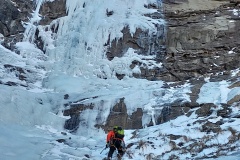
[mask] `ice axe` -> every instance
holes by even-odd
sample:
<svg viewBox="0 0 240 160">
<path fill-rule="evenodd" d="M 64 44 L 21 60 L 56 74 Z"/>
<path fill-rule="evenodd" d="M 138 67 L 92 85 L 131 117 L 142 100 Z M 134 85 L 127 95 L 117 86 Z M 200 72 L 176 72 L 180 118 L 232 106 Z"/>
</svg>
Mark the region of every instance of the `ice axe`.
<svg viewBox="0 0 240 160">
<path fill-rule="evenodd" d="M 106 146 L 100 153 L 100 154 L 105 150 L 108 148 Z"/>
</svg>

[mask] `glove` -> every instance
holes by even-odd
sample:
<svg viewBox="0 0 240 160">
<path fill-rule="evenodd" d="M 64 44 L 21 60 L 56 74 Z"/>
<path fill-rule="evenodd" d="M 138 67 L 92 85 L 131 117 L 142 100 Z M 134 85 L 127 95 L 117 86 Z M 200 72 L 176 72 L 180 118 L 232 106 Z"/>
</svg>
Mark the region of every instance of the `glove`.
<svg viewBox="0 0 240 160">
<path fill-rule="evenodd" d="M 106 144 L 106 148 L 108 148 L 110 145 L 108 141 Z"/>
</svg>

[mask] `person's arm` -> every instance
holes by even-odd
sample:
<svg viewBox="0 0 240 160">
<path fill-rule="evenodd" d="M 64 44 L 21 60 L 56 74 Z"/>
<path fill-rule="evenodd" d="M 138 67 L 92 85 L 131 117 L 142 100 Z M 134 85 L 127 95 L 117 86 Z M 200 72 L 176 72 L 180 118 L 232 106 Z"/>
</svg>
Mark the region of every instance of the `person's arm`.
<svg viewBox="0 0 240 160">
<path fill-rule="evenodd" d="M 113 131 L 110 131 L 107 135 L 106 143 L 107 142 L 108 143 L 111 139 L 113 136 Z"/>
<path fill-rule="evenodd" d="M 107 135 L 106 144 L 106 148 L 110 147 L 110 141 L 112 137 L 113 132 L 111 130 Z"/>
</svg>

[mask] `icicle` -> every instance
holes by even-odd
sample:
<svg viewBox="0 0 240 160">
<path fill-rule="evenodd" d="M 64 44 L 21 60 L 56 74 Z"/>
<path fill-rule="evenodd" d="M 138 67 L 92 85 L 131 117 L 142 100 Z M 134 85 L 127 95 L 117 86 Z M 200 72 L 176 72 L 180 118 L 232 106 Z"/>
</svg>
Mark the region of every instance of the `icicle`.
<svg viewBox="0 0 240 160">
<path fill-rule="evenodd" d="M 133 70 L 129 67 L 134 59 L 143 59 L 135 54 L 126 55 L 126 53 L 120 58 L 116 58 L 111 61 L 107 60 L 106 54 L 107 48 L 107 42 L 111 47 L 111 43 L 114 39 L 118 44 L 119 39 L 123 37 L 122 31 L 127 25 L 132 35 L 136 32 L 136 28 L 140 28 L 144 31 L 149 31 L 149 35 L 156 32 L 156 25 L 164 25 L 160 20 L 151 18 L 143 15 L 154 13 L 158 11 L 155 9 L 149 9 L 143 6 L 145 4 L 154 3 L 154 4 L 162 2 L 159 0 L 145 0 L 145 2 L 134 0 L 130 2 L 126 0 L 116 0 L 113 2 L 109 0 L 101 0 L 103 1 L 95 0 L 90 1 L 78 0 L 66 0 L 66 9 L 68 13 L 66 17 L 62 17 L 58 26 L 58 31 L 54 40 L 54 48 L 46 51 L 46 53 L 49 57 L 49 59 L 56 62 L 53 70 L 61 71 L 70 75 L 94 78 L 94 76 L 108 78 L 106 79 L 117 78 L 114 73 L 123 74 L 130 77 L 132 77 Z M 115 11 L 110 17 L 106 15 L 106 9 Z M 149 67 L 156 63 L 153 60 L 144 62 L 149 63 Z"/>
<path fill-rule="evenodd" d="M 24 36 L 23 41 L 33 43 L 36 30 L 38 24 L 41 19 L 40 15 L 39 17 L 39 12 L 40 8 L 44 1 L 45 0 L 36 0 L 36 8 L 34 12 L 32 13 L 32 17 L 24 26 L 26 29 L 24 33 Z"/>
</svg>

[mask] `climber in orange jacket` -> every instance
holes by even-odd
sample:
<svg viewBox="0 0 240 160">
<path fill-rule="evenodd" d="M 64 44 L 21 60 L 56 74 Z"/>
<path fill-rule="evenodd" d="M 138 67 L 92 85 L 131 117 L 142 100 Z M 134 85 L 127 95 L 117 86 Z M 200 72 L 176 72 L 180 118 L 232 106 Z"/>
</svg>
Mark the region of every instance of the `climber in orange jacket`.
<svg viewBox="0 0 240 160">
<path fill-rule="evenodd" d="M 108 135 L 107 133 L 107 140 L 106 138 L 107 145 L 106 143 L 106 148 L 110 147 L 108 155 L 108 159 L 110 160 L 111 159 L 113 154 L 116 149 L 118 150 L 118 157 L 122 157 L 124 153 L 125 147 L 125 145 L 123 137 L 124 135 L 122 136 L 118 134 L 118 130 L 121 129 L 122 131 L 122 128 L 117 126 L 114 126 L 113 130 L 109 131 Z"/>
</svg>

